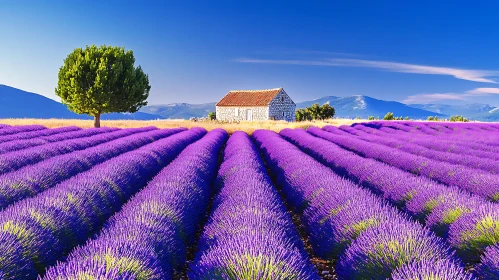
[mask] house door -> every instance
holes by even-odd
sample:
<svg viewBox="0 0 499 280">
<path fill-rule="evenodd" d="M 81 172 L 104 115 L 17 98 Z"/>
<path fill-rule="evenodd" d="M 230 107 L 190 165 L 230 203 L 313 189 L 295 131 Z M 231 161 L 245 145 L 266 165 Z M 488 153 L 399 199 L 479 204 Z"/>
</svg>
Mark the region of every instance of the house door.
<svg viewBox="0 0 499 280">
<path fill-rule="evenodd" d="M 250 108 L 248 111 L 247 109 L 247 119 L 248 121 L 252 121 L 253 120 L 253 116 L 252 111 Z"/>
</svg>

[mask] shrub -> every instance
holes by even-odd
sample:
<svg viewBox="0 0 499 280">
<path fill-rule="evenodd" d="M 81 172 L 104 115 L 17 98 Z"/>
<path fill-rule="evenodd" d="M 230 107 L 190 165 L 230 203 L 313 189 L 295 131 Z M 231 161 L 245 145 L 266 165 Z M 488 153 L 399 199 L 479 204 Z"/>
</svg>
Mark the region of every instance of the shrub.
<svg viewBox="0 0 499 280">
<path fill-rule="evenodd" d="M 393 112 L 388 112 L 384 117 L 383 119 L 386 120 L 394 120 L 395 118 Z"/>
<path fill-rule="evenodd" d="M 451 122 L 468 122 L 469 120 L 461 115 L 457 115 L 455 116 L 451 116 L 450 119 Z"/>
<path fill-rule="evenodd" d="M 316 103 L 311 106 L 306 108 L 296 110 L 296 121 L 300 121 L 321 120 L 330 119 L 334 117 L 335 113 L 335 111 L 334 107 L 333 107 L 328 104 L 324 104 L 321 106 L 317 103 Z"/>
<path fill-rule="evenodd" d="M 216 112 L 209 112 L 208 115 L 208 119 L 211 120 L 216 120 Z"/>
</svg>

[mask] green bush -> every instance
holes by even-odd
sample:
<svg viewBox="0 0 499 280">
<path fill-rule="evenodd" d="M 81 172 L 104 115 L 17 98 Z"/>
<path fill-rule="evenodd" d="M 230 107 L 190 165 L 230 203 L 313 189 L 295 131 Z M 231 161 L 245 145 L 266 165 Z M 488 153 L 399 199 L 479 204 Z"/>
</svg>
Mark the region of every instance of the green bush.
<svg viewBox="0 0 499 280">
<path fill-rule="evenodd" d="M 383 119 L 386 120 L 394 120 L 395 118 L 393 112 L 388 112 L 384 117 Z"/>
<path fill-rule="evenodd" d="M 321 120 L 330 119 L 334 117 L 335 113 L 335 108 L 333 107 L 328 104 L 324 104 L 321 106 L 317 103 L 316 103 L 311 106 L 306 108 L 296 110 L 296 121 L 300 121 Z"/>
<path fill-rule="evenodd" d="M 208 119 L 211 120 L 216 120 L 216 112 L 209 112 L 208 115 Z"/>
<path fill-rule="evenodd" d="M 451 122 L 469 122 L 469 120 L 461 115 L 457 115 L 455 116 L 451 116 L 450 119 Z"/>
</svg>

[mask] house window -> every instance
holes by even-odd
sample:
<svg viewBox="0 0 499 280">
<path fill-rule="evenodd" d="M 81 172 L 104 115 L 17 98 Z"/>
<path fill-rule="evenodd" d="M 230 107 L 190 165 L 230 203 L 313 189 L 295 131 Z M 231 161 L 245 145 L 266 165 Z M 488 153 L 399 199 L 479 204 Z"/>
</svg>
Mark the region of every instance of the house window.
<svg viewBox="0 0 499 280">
<path fill-rule="evenodd" d="M 239 116 L 239 112 L 238 108 L 235 108 L 235 117 L 238 117 Z"/>
<path fill-rule="evenodd" d="M 281 99 L 282 102 L 284 102 L 284 96 L 282 96 Z"/>
<path fill-rule="evenodd" d="M 283 111 L 282 114 L 283 118 L 285 114 Z"/>
</svg>

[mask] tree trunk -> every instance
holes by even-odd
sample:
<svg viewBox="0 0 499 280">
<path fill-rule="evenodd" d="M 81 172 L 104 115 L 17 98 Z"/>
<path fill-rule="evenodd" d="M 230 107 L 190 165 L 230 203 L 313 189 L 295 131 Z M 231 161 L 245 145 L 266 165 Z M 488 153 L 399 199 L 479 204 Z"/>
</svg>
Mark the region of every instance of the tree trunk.
<svg viewBox="0 0 499 280">
<path fill-rule="evenodd" d="M 100 128 L 100 112 L 98 115 L 97 113 L 94 117 L 94 127 L 96 128 Z"/>
</svg>

